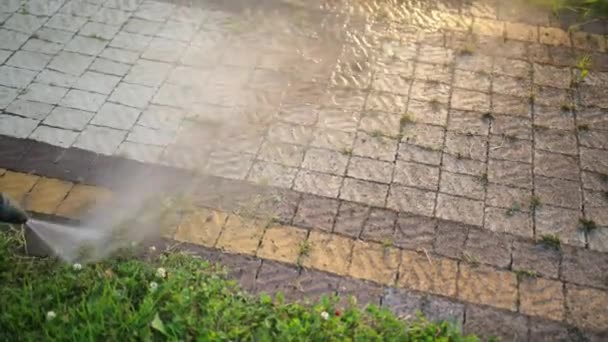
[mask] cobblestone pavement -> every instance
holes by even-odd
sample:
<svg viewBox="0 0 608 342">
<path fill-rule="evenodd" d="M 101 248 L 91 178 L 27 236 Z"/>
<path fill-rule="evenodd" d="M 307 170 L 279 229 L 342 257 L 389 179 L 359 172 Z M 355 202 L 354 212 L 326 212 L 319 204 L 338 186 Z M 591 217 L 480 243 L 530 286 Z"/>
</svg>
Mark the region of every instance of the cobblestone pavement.
<svg viewBox="0 0 608 342">
<path fill-rule="evenodd" d="M 608 331 L 608 107 L 608 61 L 605 23 L 593 22 L 569 31 L 547 13 L 505 1 L 467 1 L 429 2 L 341 0 L 188 1 L 174 2 L 131 0 L 5 0 L 0 3 L 0 163 L 0 190 L 9 191 L 33 212 L 74 218 L 86 203 L 116 189 L 112 175 L 129 176 L 120 170 L 188 170 L 210 179 L 197 198 L 204 210 L 178 224 L 172 238 L 237 255 L 258 265 L 251 289 L 274 291 L 314 270 L 340 283 L 363 278 L 383 302 L 407 313 L 415 308 L 457 313 L 459 322 L 481 331 L 491 321 L 503 322 L 493 333 L 527 340 L 554 325 L 598 333 Z M 337 288 L 320 286 L 317 292 Z"/>
</svg>

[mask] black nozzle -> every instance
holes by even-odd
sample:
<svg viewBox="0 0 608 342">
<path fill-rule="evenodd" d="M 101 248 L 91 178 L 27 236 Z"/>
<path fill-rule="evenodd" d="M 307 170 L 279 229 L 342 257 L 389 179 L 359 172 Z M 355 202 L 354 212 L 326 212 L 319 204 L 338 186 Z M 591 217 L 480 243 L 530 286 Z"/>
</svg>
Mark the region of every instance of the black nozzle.
<svg viewBox="0 0 608 342">
<path fill-rule="evenodd" d="M 8 223 L 13 224 L 24 224 L 28 219 L 27 213 L 14 203 L 6 194 L 0 193 L 0 222 Z"/>
</svg>

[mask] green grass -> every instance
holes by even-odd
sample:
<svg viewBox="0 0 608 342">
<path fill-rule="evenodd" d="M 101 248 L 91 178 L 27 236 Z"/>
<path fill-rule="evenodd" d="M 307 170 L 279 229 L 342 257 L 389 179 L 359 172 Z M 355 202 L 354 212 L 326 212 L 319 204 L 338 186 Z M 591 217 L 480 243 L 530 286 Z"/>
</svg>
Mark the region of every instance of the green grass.
<svg viewBox="0 0 608 342">
<path fill-rule="evenodd" d="M 309 305 L 284 303 L 280 295 L 274 300 L 267 295 L 255 296 L 246 294 L 233 282 L 226 279 L 222 270 L 194 256 L 175 252 L 140 259 L 125 255 L 100 263 L 79 266 L 65 265 L 51 259 L 38 259 L 25 257 L 15 252 L 23 247 L 18 234 L 0 231 L 0 333 L 1 341 L 224 341 L 477 341 L 475 337 L 463 336 L 447 323 L 436 324 L 427 322 L 421 317 L 406 321 L 400 320 L 388 310 L 370 306 L 363 310 L 352 304 L 338 311 L 337 299 L 324 298 L 319 302 Z"/>
<path fill-rule="evenodd" d="M 559 236 L 552 234 L 545 234 L 547 235 L 542 235 L 537 242 L 539 244 L 543 245 L 548 248 L 551 248 L 556 250 L 560 250 L 561 248 L 561 242 Z"/>
<path fill-rule="evenodd" d="M 532 3 L 538 5 L 548 8 L 550 8 L 557 14 L 562 11 L 571 11 L 579 14 L 588 19 L 593 18 L 604 18 L 608 17 L 608 0 L 526 0 Z"/>
</svg>

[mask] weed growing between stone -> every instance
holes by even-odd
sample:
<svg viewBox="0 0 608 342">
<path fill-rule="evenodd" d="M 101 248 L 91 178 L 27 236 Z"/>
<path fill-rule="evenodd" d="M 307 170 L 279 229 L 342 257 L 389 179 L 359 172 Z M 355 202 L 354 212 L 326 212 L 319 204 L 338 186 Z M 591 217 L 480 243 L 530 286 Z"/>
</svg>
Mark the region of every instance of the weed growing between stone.
<svg viewBox="0 0 608 342">
<path fill-rule="evenodd" d="M 243 293 L 235 283 L 226 279 L 221 269 L 191 255 L 173 252 L 144 260 L 125 255 L 100 263 L 85 265 L 67 265 L 52 259 L 37 259 L 25 257 L 16 253 L 22 246 L 19 236 L 13 232 L 0 232 L 0 300 L 2 307 L 0 314 L 0 340 L 5 341 L 74 341 L 97 340 L 117 341 L 212 340 L 285 341 L 339 341 L 346 340 L 373 341 L 477 341 L 473 336 L 463 336 L 447 323 L 436 324 L 427 322 L 421 317 L 410 321 L 400 321 L 390 311 L 371 306 L 361 311 L 355 304 L 338 312 L 336 307 L 337 299 L 325 299 L 312 305 L 286 304 L 279 295 L 276 300 L 264 295 L 257 297 Z"/>
</svg>

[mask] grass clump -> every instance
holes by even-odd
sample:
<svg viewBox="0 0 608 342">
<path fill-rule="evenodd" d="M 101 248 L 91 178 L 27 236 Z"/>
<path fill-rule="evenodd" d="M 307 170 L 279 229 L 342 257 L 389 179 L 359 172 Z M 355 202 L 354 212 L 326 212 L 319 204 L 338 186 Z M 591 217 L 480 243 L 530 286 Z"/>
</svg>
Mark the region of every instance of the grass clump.
<svg viewBox="0 0 608 342">
<path fill-rule="evenodd" d="M 597 224 L 592 220 L 584 218 L 580 218 L 579 221 L 579 228 L 583 231 L 587 233 L 588 233 L 596 229 L 597 229 Z"/>
<path fill-rule="evenodd" d="M 527 278 L 534 278 L 538 277 L 538 273 L 534 271 L 524 270 L 516 270 L 515 272 L 516 276 L 520 281 Z"/>
<path fill-rule="evenodd" d="M 533 212 L 535 210 L 542 205 L 542 203 L 540 197 L 536 196 L 532 196 L 530 199 L 530 208 Z"/>
<path fill-rule="evenodd" d="M 587 124 L 578 124 L 577 126 L 577 130 L 583 132 L 585 132 L 589 130 L 590 128 L 591 127 Z"/>
<path fill-rule="evenodd" d="M 338 312 L 337 298 L 325 298 L 311 305 L 291 304 L 284 303 L 281 294 L 274 300 L 266 295 L 254 296 L 244 293 L 234 282 L 227 279 L 223 270 L 191 255 L 175 252 L 163 254 L 146 260 L 121 258 L 88 265 L 66 265 L 51 259 L 36 259 L 17 255 L 15 251 L 22 247 L 18 234 L 11 232 L 0 232 L 0 300 L 3 308 L 0 317 L 0 341 L 192 341 L 339 341 L 348 340 L 371 341 L 477 341 L 475 337 L 462 335 L 448 323 L 429 323 L 421 317 L 403 322 L 389 311 L 372 306 L 362 310 L 353 305 Z"/>
<path fill-rule="evenodd" d="M 546 247 L 551 248 L 556 250 L 560 250 L 561 248 L 561 242 L 559 238 L 559 236 L 552 234 L 545 234 L 547 235 L 542 235 L 538 241 L 537 242 L 542 245 Z"/>
<path fill-rule="evenodd" d="M 410 112 L 403 114 L 400 118 L 399 124 L 400 122 L 400 128 L 402 129 L 409 124 L 414 123 L 414 117 Z"/>
</svg>

